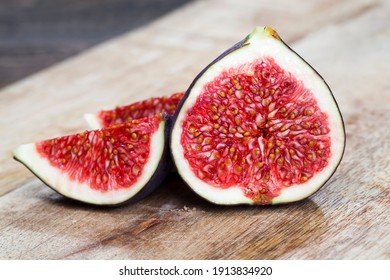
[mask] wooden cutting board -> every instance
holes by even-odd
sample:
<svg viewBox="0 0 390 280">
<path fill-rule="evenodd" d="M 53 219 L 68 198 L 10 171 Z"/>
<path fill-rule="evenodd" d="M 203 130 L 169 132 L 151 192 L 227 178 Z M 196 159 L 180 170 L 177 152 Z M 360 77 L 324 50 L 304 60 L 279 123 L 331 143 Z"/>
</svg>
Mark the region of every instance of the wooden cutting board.
<svg viewBox="0 0 390 280">
<path fill-rule="evenodd" d="M 390 33 L 388 1 L 363 1 L 345 0 L 301 1 L 232 1 L 212 0 L 194 2 L 151 24 L 89 50 L 75 57 L 19 82 L 0 91 L 0 129 L 1 135 L 0 176 L 0 259 L 6 259 L 390 259 L 389 189 L 390 169 Z M 251 207 L 242 206 L 228 207 L 211 205 L 192 193 L 178 176 L 172 173 L 155 193 L 137 203 L 119 208 L 93 207 L 66 199 L 49 189 L 21 165 L 12 160 L 11 151 L 20 144 L 80 131 L 88 128 L 82 117 L 84 113 L 186 89 L 197 73 L 219 54 L 249 33 L 255 25 L 269 25 L 275 27 L 283 38 L 324 76 L 333 90 L 345 119 L 347 135 L 347 145 L 344 159 L 334 176 L 321 190 L 304 201 L 283 206 Z"/>
</svg>

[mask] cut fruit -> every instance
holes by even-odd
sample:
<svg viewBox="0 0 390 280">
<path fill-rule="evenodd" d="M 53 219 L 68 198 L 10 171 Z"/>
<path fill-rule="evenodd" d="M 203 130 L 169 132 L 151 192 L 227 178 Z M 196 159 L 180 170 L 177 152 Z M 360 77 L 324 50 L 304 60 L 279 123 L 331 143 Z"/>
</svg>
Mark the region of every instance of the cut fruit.
<svg viewBox="0 0 390 280">
<path fill-rule="evenodd" d="M 152 116 L 159 113 L 167 113 L 169 116 L 174 114 L 178 104 L 182 98 L 185 93 L 181 92 L 180 93 L 176 93 L 169 96 L 157 97 L 150 98 L 142 101 L 137 102 L 124 106 L 119 106 L 114 109 L 110 110 L 102 110 L 97 113 L 93 114 L 85 114 L 85 118 L 92 129 L 96 129 L 108 127 L 117 124 L 123 123 L 130 120 L 143 118 Z"/>
<path fill-rule="evenodd" d="M 221 204 L 273 204 L 297 201 L 308 197 L 320 188 L 334 173 L 341 160 L 345 145 L 345 134 L 343 121 L 337 104 L 328 86 L 317 72 L 281 40 L 276 31 L 268 27 L 256 27 L 252 33 L 221 55 L 201 72 L 191 84 L 178 108 L 174 117 L 170 143 L 172 155 L 178 172 L 186 182 L 197 194 L 214 203 Z"/>
<path fill-rule="evenodd" d="M 22 145 L 14 150 L 14 158 L 22 163 L 51 188 L 63 195 L 70 198 L 88 203 L 102 205 L 116 205 L 140 199 L 148 194 L 158 186 L 171 169 L 169 150 L 167 144 L 170 118 L 159 114 L 148 118 L 139 119 L 99 130 L 87 131 L 83 133 Z"/>
</svg>

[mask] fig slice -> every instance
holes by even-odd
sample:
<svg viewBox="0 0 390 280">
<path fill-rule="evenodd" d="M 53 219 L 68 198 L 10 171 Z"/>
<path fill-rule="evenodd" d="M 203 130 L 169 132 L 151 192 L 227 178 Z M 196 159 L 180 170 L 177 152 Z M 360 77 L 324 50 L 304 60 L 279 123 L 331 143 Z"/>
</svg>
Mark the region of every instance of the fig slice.
<svg viewBox="0 0 390 280">
<path fill-rule="evenodd" d="M 96 113 L 88 113 L 84 115 L 87 122 L 92 129 L 96 129 L 108 127 L 117 124 L 123 123 L 130 120 L 153 116 L 153 115 L 161 113 L 167 113 L 169 116 L 174 114 L 178 104 L 182 98 L 184 94 L 183 92 L 178 92 L 168 96 L 154 97 L 150 98 L 123 106 L 117 106 L 116 108 L 108 110 L 102 110 Z"/>
<path fill-rule="evenodd" d="M 15 149 L 13 153 L 15 159 L 23 164 L 52 189 L 69 198 L 92 204 L 103 205 L 117 205 L 137 201 L 153 191 L 170 171 L 172 167 L 167 141 L 169 132 L 170 119 L 168 115 L 158 114 L 151 117 L 134 120 L 99 130 L 86 131 L 82 133 L 22 145 Z"/>
<path fill-rule="evenodd" d="M 341 160 L 345 145 L 345 132 L 341 113 L 328 85 L 314 69 L 281 40 L 276 31 L 269 27 L 257 27 L 246 38 L 226 51 L 205 68 L 194 80 L 185 94 L 173 118 L 170 142 L 171 153 L 178 172 L 186 183 L 198 194 L 211 202 L 218 204 L 273 204 L 293 202 L 306 198 L 318 190 L 333 175 Z"/>
</svg>

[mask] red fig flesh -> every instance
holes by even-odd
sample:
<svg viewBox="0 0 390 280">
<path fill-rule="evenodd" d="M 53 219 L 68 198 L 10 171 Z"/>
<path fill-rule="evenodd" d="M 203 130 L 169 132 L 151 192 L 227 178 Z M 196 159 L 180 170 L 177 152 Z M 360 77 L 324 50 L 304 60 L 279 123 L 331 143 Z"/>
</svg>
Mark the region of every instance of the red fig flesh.
<svg viewBox="0 0 390 280">
<path fill-rule="evenodd" d="M 123 123 L 134 119 L 138 119 L 153 116 L 160 113 L 165 113 L 169 115 L 173 115 L 174 114 L 178 104 L 184 95 L 183 91 L 179 93 L 175 93 L 168 96 L 156 97 L 149 98 L 144 100 L 132 103 L 128 105 L 122 106 L 117 106 L 116 108 L 109 110 L 102 110 L 97 113 L 93 114 L 86 114 L 85 117 L 90 126 L 94 129 L 105 128 L 117 124 Z"/>
</svg>

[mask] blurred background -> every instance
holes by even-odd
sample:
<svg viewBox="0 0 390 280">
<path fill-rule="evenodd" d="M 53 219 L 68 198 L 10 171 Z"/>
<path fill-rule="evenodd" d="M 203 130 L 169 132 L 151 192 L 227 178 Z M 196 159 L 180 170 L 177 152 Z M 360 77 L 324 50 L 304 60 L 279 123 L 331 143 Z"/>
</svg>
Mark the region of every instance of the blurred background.
<svg viewBox="0 0 390 280">
<path fill-rule="evenodd" d="M 167 13 L 191 1 L 188 0 L 65 0 L 1 0 L 0 9 L 0 88 L 5 86 L 25 77 L 101 42 L 146 24 Z"/>
</svg>

